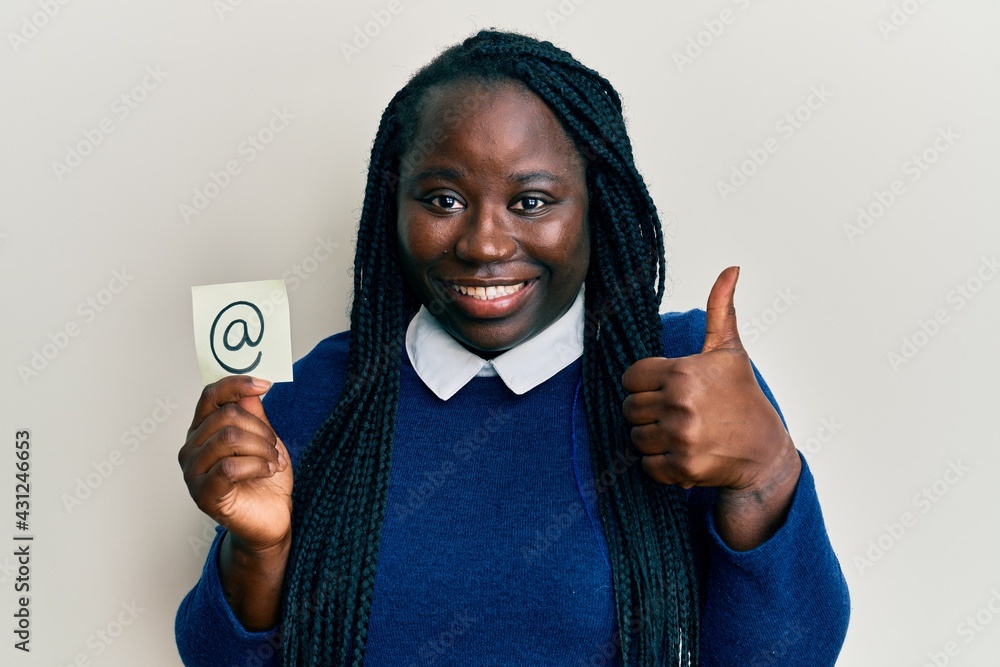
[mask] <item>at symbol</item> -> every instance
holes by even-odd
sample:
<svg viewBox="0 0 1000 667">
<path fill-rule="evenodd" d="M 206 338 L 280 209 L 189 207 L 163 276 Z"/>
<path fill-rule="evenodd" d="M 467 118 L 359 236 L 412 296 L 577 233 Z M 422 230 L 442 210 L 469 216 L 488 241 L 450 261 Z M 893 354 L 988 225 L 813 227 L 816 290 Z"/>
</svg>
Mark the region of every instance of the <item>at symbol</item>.
<svg viewBox="0 0 1000 667">
<path fill-rule="evenodd" d="M 228 305 L 220 311 L 213 322 L 210 333 L 210 344 L 212 353 L 216 361 L 227 371 L 234 374 L 245 374 L 257 367 L 263 354 L 259 352 L 251 365 L 241 369 L 229 366 L 220 359 L 215 348 L 215 333 L 217 325 L 223 314 L 231 308 L 241 305 L 246 305 L 253 309 L 259 319 L 260 331 L 255 341 L 250 338 L 247 322 L 242 319 L 234 319 L 226 328 L 222 337 L 225 348 L 230 351 L 240 350 L 245 344 L 251 347 L 255 347 L 261 342 L 264 332 L 264 318 L 260 309 L 254 304 L 247 301 L 237 301 Z M 229 341 L 229 335 L 232 328 L 240 323 L 243 328 L 243 333 L 236 345 L 231 345 Z"/>
</svg>

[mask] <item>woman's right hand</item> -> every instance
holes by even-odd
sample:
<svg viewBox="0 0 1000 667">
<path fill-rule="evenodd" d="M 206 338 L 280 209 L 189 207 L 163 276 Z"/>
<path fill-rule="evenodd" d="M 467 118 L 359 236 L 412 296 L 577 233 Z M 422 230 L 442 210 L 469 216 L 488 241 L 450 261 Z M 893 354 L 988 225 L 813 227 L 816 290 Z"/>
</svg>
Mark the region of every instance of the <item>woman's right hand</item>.
<svg viewBox="0 0 1000 667">
<path fill-rule="evenodd" d="M 193 421 L 178 457 L 190 495 L 201 510 L 228 530 L 236 548 L 251 554 L 286 550 L 290 543 L 293 476 L 287 450 L 270 425 L 260 399 L 270 386 L 269 382 L 246 376 L 230 376 L 206 386 L 196 407 Z"/>
</svg>

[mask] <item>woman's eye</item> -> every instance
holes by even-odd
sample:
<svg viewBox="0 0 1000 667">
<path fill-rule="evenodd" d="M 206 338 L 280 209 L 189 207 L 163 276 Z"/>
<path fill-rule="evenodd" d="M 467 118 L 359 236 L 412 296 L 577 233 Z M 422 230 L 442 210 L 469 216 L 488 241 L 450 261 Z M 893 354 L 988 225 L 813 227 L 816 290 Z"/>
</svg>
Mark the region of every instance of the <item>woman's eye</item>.
<svg viewBox="0 0 1000 667">
<path fill-rule="evenodd" d="M 543 207 L 547 203 L 539 197 L 523 197 L 516 201 L 520 206 L 516 206 L 514 207 L 524 211 L 536 211 Z"/>
<path fill-rule="evenodd" d="M 457 198 L 447 195 L 437 195 L 423 200 L 426 203 L 430 204 L 442 209 L 449 210 L 458 210 L 461 206 Z"/>
</svg>

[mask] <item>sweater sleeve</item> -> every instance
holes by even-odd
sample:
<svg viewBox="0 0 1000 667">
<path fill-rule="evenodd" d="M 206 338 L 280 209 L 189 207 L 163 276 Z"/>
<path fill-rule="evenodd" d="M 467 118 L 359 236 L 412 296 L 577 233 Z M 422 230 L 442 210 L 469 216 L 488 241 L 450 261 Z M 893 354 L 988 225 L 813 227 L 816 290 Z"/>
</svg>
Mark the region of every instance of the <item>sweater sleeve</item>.
<svg viewBox="0 0 1000 667">
<path fill-rule="evenodd" d="M 713 513 L 714 489 L 693 489 L 690 500 L 696 555 L 700 552 L 701 590 L 703 603 L 701 645 L 703 667 L 744 666 L 821 667 L 834 665 L 845 637 L 849 618 L 850 602 L 846 582 L 827 535 L 812 475 L 803 457 L 801 474 L 785 522 L 768 541 L 752 550 L 740 552 L 730 549 L 716 532 Z"/>
<path fill-rule="evenodd" d="M 811 471 L 801 453 L 802 469 L 785 522 L 768 541 L 752 550 L 741 552 L 730 549 L 716 531 L 714 516 L 715 488 L 693 488 L 689 494 L 690 523 L 692 542 L 702 601 L 701 667 L 769 667 L 822 667 L 834 665 L 846 635 L 850 609 L 849 594 L 841 568 L 828 538 Z M 677 357 L 700 353 L 705 333 L 705 311 L 696 309 L 682 313 L 670 313 L 663 316 L 665 357 Z M 758 384 L 787 429 L 787 425 L 776 400 L 757 368 L 752 366 Z"/>
<path fill-rule="evenodd" d="M 189 667 L 247 665 L 262 667 L 278 666 L 280 660 L 280 633 L 278 627 L 264 632 L 248 632 L 235 616 L 222 590 L 218 566 L 219 547 L 226 529 L 217 526 L 217 535 L 207 556 L 200 580 L 182 601 L 175 618 L 175 638 L 182 661 Z M 297 465 L 300 457 L 312 435 L 332 408 L 341 387 L 348 356 L 348 335 L 344 333 L 328 337 L 294 365 L 295 382 L 275 383 L 263 398 L 263 405 L 271 425 L 288 450 L 293 470 Z M 302 385 L 324 387 L 326 391 L 302 392 L 296 389 Z"/>
<path fill-rule="evenodd" d="M 236 617 L 224 596 L 218 570 L 218 553 L 221 541 L 226 532 L 222 527 L 216 527 L 217 533 L 207 556 L 200 580 L 181 602 L 175 620 L 175 637 L 180 657 L 187 667 L 229 667 L 233 665 L 255 664 L 264 667 L 278 667 L 280 660 L 280 636 L 278 628 L 259 632 L 247 631 Z"/>
</svg>

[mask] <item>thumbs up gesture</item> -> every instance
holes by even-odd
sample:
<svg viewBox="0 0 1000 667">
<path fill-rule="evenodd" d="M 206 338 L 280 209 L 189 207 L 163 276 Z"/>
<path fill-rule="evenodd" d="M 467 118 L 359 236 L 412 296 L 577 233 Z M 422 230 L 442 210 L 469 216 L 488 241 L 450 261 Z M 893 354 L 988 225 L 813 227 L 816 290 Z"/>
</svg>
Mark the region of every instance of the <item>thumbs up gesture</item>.
<svg viewBox="0 0 1000 667">
<path fill-rule="evenodd" d="M 801 464 L 793 444 L 778 415 L 759 386 L 738 332 L 734 296 L 739 267 L 729 267 L 720 274 L 710 293 L 707 305 L 706 333 L 701 353 L 681 358 L 650 358 L 639 360 L 628 369 L 621 380 L 628 395 L 623 406 L 623 415 L 631 427 L 631 441 L 641 454 L 643 470 L 656 481 L 688 488 L 695 486 L 718 487 L 716 510 L 720 533 L 733 548 L 751 548 L 764 541 L 782 520 L 797 481 Z"/>
</svg>

